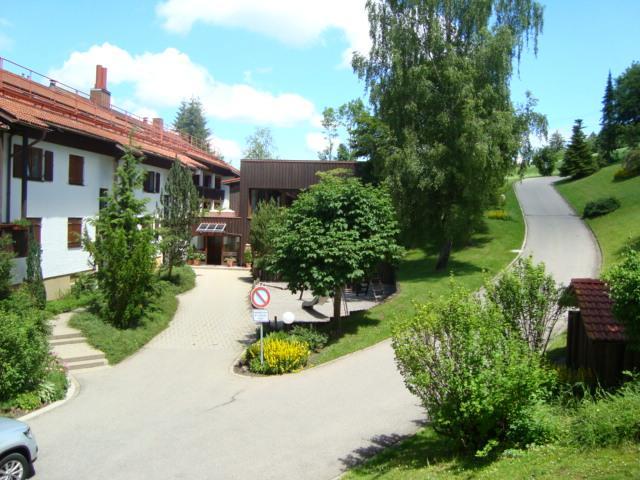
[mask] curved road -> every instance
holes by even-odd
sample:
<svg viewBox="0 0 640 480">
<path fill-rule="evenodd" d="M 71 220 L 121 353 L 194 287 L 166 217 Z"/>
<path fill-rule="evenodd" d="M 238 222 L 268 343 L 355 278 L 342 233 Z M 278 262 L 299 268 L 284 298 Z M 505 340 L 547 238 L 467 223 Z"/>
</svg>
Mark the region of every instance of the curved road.
<svg viewBox="0 0 640 480">
<path fill-rule="evenodd" d="M 601 264 L 601 252 L 591 231 L 552 185 L 560 177 L 537 177 L 515 183 L 516 193 L 524 214 L 527 226 L 527 236 L 523 254 L 532 256 L 535 262 L 544 262 L 548 270 L 558 282 L 567 286 L 572 278 L 597 277 Z"/>
<path fill-rule="evenodd" d="M 37 436 L 42 454 L 36 465 L 39 478 L 48 480 L 155 479 L 331 479 L 375 448 L 414 432 L 426 416 L 415 398 L 407 392 L 396 369 L 389 341 L 297 375 L 265 378 L 247 378 L 232 374 L 230 367 L 251 332 L 247 302 L 249 280 L 243 271 L 199 268 L 196 288 L 181 296 L 179 309 L 169 328 L 133 357 L 114 367 L 77 375 L 81 390 L 77 398 L 29 422 Z M 534 179 L 516 187 L 527 218 L 529 237 L 525 251 L 546 262 L 560 281 L 597 270 L 597 253 L 587 231 L 545 179 Z"/>
</svg>

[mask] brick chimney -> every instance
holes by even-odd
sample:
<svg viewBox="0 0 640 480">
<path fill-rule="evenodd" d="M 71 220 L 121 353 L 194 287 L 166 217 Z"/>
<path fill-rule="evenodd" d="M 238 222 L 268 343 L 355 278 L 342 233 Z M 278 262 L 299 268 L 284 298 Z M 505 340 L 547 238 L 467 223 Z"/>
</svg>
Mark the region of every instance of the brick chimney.
<svg viewBox="0 0 640 480">
<path fill-rule="evenodd" d="M 95 87 L 90 92 L 90 98 L 93 103 L 105 108 L 110 108 L 110 93 L 107 89 L 107 68 L 97 64 L 96 69 L 96 76 Z"/>
<path fill-rule="evenodd" d="M 155 129 L 162 131 L 163 129 L 163 119 L 161 118 L 153 118 L 152 120 L 152 124 Z"/>
</svg>

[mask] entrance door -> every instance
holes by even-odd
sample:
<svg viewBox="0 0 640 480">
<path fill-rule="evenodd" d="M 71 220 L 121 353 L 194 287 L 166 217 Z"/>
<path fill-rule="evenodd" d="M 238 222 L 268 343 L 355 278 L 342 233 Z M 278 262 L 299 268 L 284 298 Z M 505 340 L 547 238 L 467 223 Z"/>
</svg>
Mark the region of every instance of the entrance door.
<svg viewBox="0 0 640 480">
<path fill-rule="evenodd" d="M 222 236 L 210 236 L 206 237 L 207 247 L 207 264 L 214 265 L 222 265 Z"/>
</svg>

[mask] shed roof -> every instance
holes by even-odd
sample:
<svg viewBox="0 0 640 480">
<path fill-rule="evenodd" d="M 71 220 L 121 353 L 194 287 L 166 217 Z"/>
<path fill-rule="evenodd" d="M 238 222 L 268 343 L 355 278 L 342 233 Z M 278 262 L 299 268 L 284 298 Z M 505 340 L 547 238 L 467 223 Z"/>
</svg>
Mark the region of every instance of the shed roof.
<svg viewBox="0 0 640 480">
<path fill-rule="evenodd" d="M 580 310 L 580 314 L 587 336 L 592 340 L 598 341 L 623 342 L 627 340 L 624 329 L 624 325 L 615 318 L 613 312 L 613 302 L 609 295 L 609 288 L 603 281 L 596 279 L 582 278 L 572 279 L 569 290 L 573 295 L 576 300 L 576 305 Z"/>
</svg>

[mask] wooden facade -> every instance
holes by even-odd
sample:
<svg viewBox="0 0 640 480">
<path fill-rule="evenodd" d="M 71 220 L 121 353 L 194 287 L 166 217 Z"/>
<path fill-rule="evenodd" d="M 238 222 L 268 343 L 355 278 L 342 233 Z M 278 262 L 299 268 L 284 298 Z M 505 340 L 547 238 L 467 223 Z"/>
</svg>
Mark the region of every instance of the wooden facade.
<svg viewBox="0 0 640 480">
<path fill-rule="evenodd" d="M 241 160 L 241 173 L 239 185 L 239 202 L 238 215 L 242 220 L 240 255 L 239 263 L 244 264 L 244 250 L 248 242 L 251 217 L 251 195 L 252 191 L 286 192 L 288 196 L 295 197 L 301 191 L 319 182 L 318 172 L 324 172 L 337 169 L 346 169 L 358 174 L 358 162 L 331 161 L 290 160 Z"/>
</svg>

